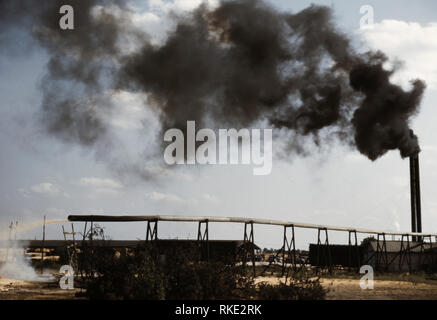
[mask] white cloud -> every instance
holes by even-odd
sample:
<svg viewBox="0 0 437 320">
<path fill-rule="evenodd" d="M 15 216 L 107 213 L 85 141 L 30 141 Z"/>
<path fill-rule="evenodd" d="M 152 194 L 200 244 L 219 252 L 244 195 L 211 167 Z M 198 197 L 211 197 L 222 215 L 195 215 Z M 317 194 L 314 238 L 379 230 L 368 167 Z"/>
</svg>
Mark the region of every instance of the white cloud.
<svg viewBox="0 0 437 320">
<path fill-rule="evenodd" d="M 160 201 L 172 203 L 187 203 L 192 202 L 192 200 L 184 199 L 182 197 L 169 193 L 151 192 L 146 195 L 150 200 L 156 201 Z"/>
<path fill-rule="evenodd" d="M 117 92 L 108 92 L 111 98 L 112 109 L 110 113 L 106 112 L 101 117 L 108 117 L 107 121 L 114 126 L 126 130 L 139 130 L 143 129 L 143 119 L 154 117 L 144 103 L 147 97 L 143 94 L 136 93 L 132 93 L 125 91 L 119 91 Z"/>
<path fill-rule="evenodd" d="M 205 194 L 202 195 L 202 199 L 205 201 L 213 203 L 218 203 L 219 201 L 217 197 L 213 195 L 205 193 Z"/>
<path fill-rule="evenodd" d="M 153 201 L 156 201 L 177 204 L 183 204 L 196 205 L 200 202 L 218 203 L 219 201 L 217 197 L 213 195 L 206 193 L 202 194 L 199 198 L 191 197 L 183 197 L 175 194 L 169 193 L 163 193 L 154 191 L 146 194 L 147 198 Z"/>
<path fill-rule="evenodd" d="M 148 165 L 137 169 L 139 169 L 141 173 L 141 174 L 147 177 L 148 176 L 154 177 L 154 176 L 166 179 L 172 179 L 186 181 L 192 181 L 193 177 L 189 174 L 180 170 L 174 169 L 168 169 L 158 165 L 154 166 L 152 166 Z"/>
<path fill-rule="evenodd" d="M 76 185 L 88 188 L 97 193 L 107 195 L 114 195 L 119 194 L 119 191 L 124 187 L 121 183 L 112 179 L 107 178 L 87 177 L 82 177 L 79 181 L 75 183 Z"/>
<path fill-rule="evenodd" d="M 47 182 L 44 182 L 39 184 L 31 186 L 29 189 L 20 189 L 24 194 L 29 195 L 29 193 L 39 194 L 46 195 L 56 195 L 60 194 L 60 189 L 51 183 Z"/>
<path fill-rule="evenodd" d="M 30 190 L 35 193 L 52 195 L 57 194 L 59 193 L 59 189 L 54 185 L 53 184 L 48 182 L 44 182 L 30 187 Z"/>
<path fill-rule="evenodd" d="M 205 3 L 212 7 L 216 7 L 218 5 L 218 1 L 214 0 L 176 0 L 172 1 L 156 0 L 149 0 L 149 8 L 155 12 L 163 12 L 167 13 L 174 12 L 178 13 L 186 11 L 190 11 L 194 9 L 200 5 L 200 4 Z"/>
<path fill-rule="evenodd" d="M 88 177 L 84 177 L 79 180 L 77 184 L 81 186 L 88 187 L 96 188 L 115 189 L 119 189 L 123 187 L 120 183 L 114 180 L 107 178 Z"/>
<path fill-rule="evenodd" d="M 414 22 L 410 22 L 394 20 L 383 20 L 382 22 L 374 24 L 371 28 L 365 28 L 358 31 L 363 37 L 367 44 L 374 49 L 379 49 L 386 53 L 392 59 L 398 59 L 405 62 L 403 66 L 392 78 L 392 80 L 405 86 L 408 85 L 410 80 L 418 78 L 425 80 L 429 88 L 437 88 L 437 22 L 424 25 Z"/>
<path fill-rule="evenodd" d="M 171 1 L 161 0 L 148 0 L 145 11 L 143 6 L 130 3 L 127 7 L 129 11 L 123 11 L 116 5 L 105 7 L 105 10 L 110 12 L 117 17 L 121 17 L 124 14 L 129 13 L 129 21 L 133 23 L 134 27 L 145 32 L 152 44 L 160 45 L 167 36 L 167 32 L 175 27 L 175 16 L 181 16 L 193 10 L 203 3 L 213 8 L 218 6 L 219 0 L 175 0 Z M 119 45 L 122 50 L 129 52 L 142 43 L 137 41 L 134 36 L 131 40 L 126 34 Z M 92 12 L 93 16 L 97 19 L 101 18 L 103 6 L 95 6 Z"/>
<path fill-rule="evenodd" d="M 18 189 L 18 193 L 19 191 L 24 197 L 28 197 L 34 195 L 56 196 L 60 196 L 69 197 L 68 193 L 64 192 L 63 192 L 61 188 L 49 182 L 43 182 L 32 186 L 28 188 L 22 188 Z"/>
</svg>

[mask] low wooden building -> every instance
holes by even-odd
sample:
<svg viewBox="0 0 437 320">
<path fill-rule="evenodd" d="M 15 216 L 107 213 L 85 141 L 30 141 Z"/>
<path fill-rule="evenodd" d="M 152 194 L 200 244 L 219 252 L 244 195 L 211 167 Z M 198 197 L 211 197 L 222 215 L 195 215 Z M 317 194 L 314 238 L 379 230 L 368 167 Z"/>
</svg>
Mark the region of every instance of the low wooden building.
<svg viewBox="0 0 437 320">
<path fill-rule="evenodd" d="M 220 261 L 231 263 L 241 261 L 246 253 L 247 261 L 250 261 L 252 252 L 260 250 L 258 246 L 249 242 L 245 242 L 241 240 L 213 240 L 203 241 L 187 239 L 159 239 L 147 242 L 153 245 L 160 255 L 169 256 L 173 254 L 186 254 L 194 252 L 199 253 L 202 260 Z M 79 250 L 85 246 L 89 247 L 91 246 L 97 250 L 100 248 L 129 249 L 135 248 L 146 243 L 144 240 L 82 240 L 71 241 L 57 240 L 45 240 L 44 242 L 40 240 L 15 240 L 11 241 L 0 241 L 0 248 L 6 248 L 10 247 L 19 248 L 24 248 L 30 251 L 40 251 L 43 246 L 45 250 L 50 250 L 51 255 L 57 255 L 63 257 L 67 256 L 67 247 L 75 246 Z"/>
<path fill-rule="evenodd" d="M 437 242 L 429 243 L 398 241 L 379 241 L 373 240 L 367 242 L 363 247 L 363 251 L 364 257 L 363 264 L 371 265 L 374 269 L 383 271 L 396 272 L 432 271 L 436 269 L 437 257 Z"/>
<path fill-rule="evenodd" d="M 375 270 L 391 272 L 407 272 L 422 271 L 433 272 L 437 271 L 437 243 L 424 242 L 390 241 L 378 241 L 371 239 L 358 246 L 352 245 L 324 245 L 310 244 L 310 249 L 309 260 L 311 265 L 319 267 L 333 267 L 337 266 L 344 267 L 359 267 L 363 265 L 371 265 Z"/>
</svg>

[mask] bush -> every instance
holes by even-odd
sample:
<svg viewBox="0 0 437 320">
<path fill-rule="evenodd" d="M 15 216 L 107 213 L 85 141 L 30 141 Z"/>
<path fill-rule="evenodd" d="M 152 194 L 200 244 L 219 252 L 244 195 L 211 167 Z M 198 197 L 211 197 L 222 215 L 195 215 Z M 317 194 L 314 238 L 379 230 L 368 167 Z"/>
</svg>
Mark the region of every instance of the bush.
<svg viewBox="0 0 437 320">
<path fill-rule="evenodd" d="M 325 290 L 320 283 L 319 279 L 313 280 L 306 279 L 304 280 L 292 281 L 286 284 L 282 283 L 278 285 L 274 285 L 263 282 L 259 284 L 258 291 L 258 298 L 262 300 L 321 300 L 325 298 L 326 294 Z"/>
<path fill-rule="evenodd" d="M 253 281 L 249 278 L 244 276 L 241 268 L 218 262 L 208 262 L 196 260 L 196 250 L 189 250 L 175 254 L 168 254 L 165 260 L 152 247 L 140 246 L 134 250 L 128 250 L 118 251 L 102 247 L 93 249 L 92 260 L 89 256 L 92 250 L 84 250 L 79 256 L 79 261 L 86 262 L 80 265 L 89 269 L 82 272 L 84 276 L 84 283 L 86 290 L 85 296 L 92 299 L 169 299 L 173 300 L 184 299 L 196 300 L 217 299 L 239 299 L 247 296 L 254 291 Z M 93 263 L 89 263 L 91 259 Z"/>
<path fill-rule="evenodd" d="M 92 299 L 140 299 L 157 300 L 165 298 L 165 284 L 164 279 L 157 266 L 147 251 L 138 249 L 133 252 L 126 250 L 121 252 L 113 250 L 112 254 L 99 252 L 97 260 L 95 264 L 95 274 L 88 276 L 85 282 L 86 288 L 86 295 Z"/>
<path fill-rule="evenodd" d="M 166 255 L 160 255 L 156 247 L 144 244 L 134 249 L 127 249 L 117 250 L 106 246 L 82 248 L 77 257 L 79 272 L 82 276 L 82 282 L 86 290 L 84 295 L 91 299 L 141 299 L 154 300 L 158 299 L 183 300 L 260 299 L 323 299 L 325 292 L 318 280 L 296 279 L 292 283 L 275 286 L 263 283 L 256 287 L 253 279 L 246 274 L 243 267 L 216 261 L 201 261 L 197 245 L 182 250 L 178 248 L 166 251 Z"/>
<path fill-rule="evenodd" d="M 166 280 L 166 299 L 180 299 L 208 300 L 213 299 L 237 299 L 249 292 L 254 291 L 253 281 L 245 275 L 242 268 L 221 262 L 215 261 L 200 261 L 197 248 L 194 246 L 181 251 L 175 252 L 168 252 L 166 256 L 172 258 L 164 263 L 163 270 Z"/>
</svg>

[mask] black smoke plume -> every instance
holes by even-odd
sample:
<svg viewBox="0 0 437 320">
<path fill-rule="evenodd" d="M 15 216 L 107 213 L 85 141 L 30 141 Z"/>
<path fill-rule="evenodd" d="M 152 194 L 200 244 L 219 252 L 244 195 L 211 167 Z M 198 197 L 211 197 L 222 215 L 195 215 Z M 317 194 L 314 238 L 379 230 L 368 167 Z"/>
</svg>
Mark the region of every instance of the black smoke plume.
<svg viewBox="0 0 437 320">
<path fill-rule="evenodd" d="M 346 35 L 335 28 L 331 8 L 313 5 L 297 13 L 280 12 L 260 0 L 223 1 L 214 9 L 203 4 L 189 14 L 178 16 L 175 27 L 161 44 L 151 42 L 146 30 L 141 30 L 131 22 L 132 10 L 125 1 L 86 0 L 66 1 L 0 0 L 0 45 L 10 47 L 14 45 L 7 35 L 16 30 L 30 30 L 35 43 L 46 50 L 50 58 L 42 85 L 41 120 L 48 131 L 64 140 L 90 146 L 106 140 L 106 125 L 98 115 L 109 111 L 111 104 L 105 104 L 105 93 L 119 89 L 148 94 L 147 104 L 158 109 L 163 128 L 184 127 L 187 120 L 195 120 L 200 125 L 212 120 L 216 125 L 247 126 L 265 120 L 270 126 L 292 131 L 298 135 L 312 137 L 317 144 L 324 134 L 354 145 L 362 153 L 373 161 L 390 150 L 399 150 L 403 158 L 420 151 L 418 140 L 409 127 L 411 117 L 417 113 L 425 86 L 421 80 L 413 80 L 411 92 L 389 82 L 393 71 L 382 68 L 387 59 L 382 52 L 357 53 Z M 59 7 L 69 3 L 75 10 L 75 30 L 64 31 L 59 28 Z M 128 51 L 123 43 L 127 38 L 136 45 Z"/>
</svg>

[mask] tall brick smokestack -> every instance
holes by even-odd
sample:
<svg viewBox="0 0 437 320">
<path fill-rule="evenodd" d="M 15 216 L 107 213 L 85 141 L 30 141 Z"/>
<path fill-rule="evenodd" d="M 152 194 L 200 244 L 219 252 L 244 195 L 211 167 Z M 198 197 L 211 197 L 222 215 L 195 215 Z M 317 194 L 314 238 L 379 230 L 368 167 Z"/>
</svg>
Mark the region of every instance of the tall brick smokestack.
<svg viewBox="0 0 437 320">
<path fill-rule="evenodd" d="M 420 187 L 420 183 L 419 160 L 419 153 L 409 156 L 410 162 L 410 180 L 411 202 L 411 216 L 412 232 L 422 232 L 421 219 L 421 210 Z M 418 237 L 413 237 L 413 241 L 418 241 L 421 239 Z"/>
</svg>

